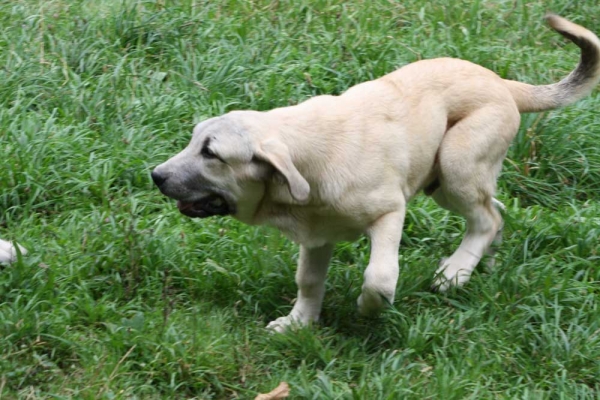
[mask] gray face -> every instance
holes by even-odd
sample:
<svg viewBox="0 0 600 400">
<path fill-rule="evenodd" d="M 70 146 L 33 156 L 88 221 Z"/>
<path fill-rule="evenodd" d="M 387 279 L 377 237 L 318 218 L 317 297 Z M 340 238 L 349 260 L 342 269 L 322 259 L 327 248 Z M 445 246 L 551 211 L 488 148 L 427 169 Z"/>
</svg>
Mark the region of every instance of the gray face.
<svg viewBox="0 0 600 400">
<path fill-rule="evenodd" d="M 272 170 L 268 164 L 257 159 L 253 150 L 254 146 L 245 128 L 233 118 L 226 116 L 210 119 L 199 124 L 194 129 L 193 136 L 188 146 L 181 152 L 162 164 L 156 167 L 152 173 L 153 180 L 163 194 L 177 200 L 178 211 L 189 217 L 202 218 L 218 215 L 233 215 L 243 220 L 253 214 L 264 193 L 265 187 L 264 181 Z"/>
</svg>

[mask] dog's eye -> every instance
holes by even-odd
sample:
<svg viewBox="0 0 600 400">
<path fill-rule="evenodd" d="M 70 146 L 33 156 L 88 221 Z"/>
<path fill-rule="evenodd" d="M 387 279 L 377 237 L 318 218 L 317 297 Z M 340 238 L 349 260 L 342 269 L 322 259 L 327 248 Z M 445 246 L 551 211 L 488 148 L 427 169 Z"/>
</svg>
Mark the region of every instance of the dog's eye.
<svg viewBox="0 0 600 400">
<path fill-rule="evenodd" d="M 207 158 L 212 159 L 218 158 L 218 157 L 209 147 L 205 145 L 202 149 L 200 154 Z"/>
<path fill-rule="evenodd" d="M 223 163 L 225 163 L 225 161 L 211 150 L 206 144 L 202 149 L 201 151 L 201 155 L 206 158 L 209 159 L 216 159 L 222 162 Z"/>
</svg>

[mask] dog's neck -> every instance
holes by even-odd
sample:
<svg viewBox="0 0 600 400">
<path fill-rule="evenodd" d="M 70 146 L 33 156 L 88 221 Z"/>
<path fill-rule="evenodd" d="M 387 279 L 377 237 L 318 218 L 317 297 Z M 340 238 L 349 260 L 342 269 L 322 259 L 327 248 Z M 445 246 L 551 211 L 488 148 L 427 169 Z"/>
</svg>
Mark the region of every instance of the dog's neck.
<svg viewBox="0 0 600 400">
<path fill-rule="evenodd" d="M 326 165 L 331 162 L 332 150 L 341 143 L 339 135 L 343 135 L 347 121 L 343 120 L 335 111 L 323 106 L 322 102 L 330 100 L 332 96 L 319 96 L 294 106 L 275 109 L 265 113 L 266 121 L 277 120 L 277 124 L 272 124 L 270 129 L 278 130 L 269 134 L 276 135 L 288 148 L 294 165 L 306 180 L 312 185 L 321 180 L 320 172 L 326 169 Z"/>
</svg>

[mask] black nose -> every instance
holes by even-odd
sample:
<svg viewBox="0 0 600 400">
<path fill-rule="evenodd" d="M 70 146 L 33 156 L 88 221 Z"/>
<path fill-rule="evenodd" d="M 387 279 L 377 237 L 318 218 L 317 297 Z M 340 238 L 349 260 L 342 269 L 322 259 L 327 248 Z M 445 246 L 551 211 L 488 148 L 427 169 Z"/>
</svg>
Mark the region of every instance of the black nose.
<svg viewBox="0 0 600 400">
<path fill-rule="evenodd" d="M 151 174 L 151 176 L 156 186 L 160 187 L 167 179 L 167 177 L 166 176 L 156 172 L 156 170 L 154 170 Z"/>
</svg>

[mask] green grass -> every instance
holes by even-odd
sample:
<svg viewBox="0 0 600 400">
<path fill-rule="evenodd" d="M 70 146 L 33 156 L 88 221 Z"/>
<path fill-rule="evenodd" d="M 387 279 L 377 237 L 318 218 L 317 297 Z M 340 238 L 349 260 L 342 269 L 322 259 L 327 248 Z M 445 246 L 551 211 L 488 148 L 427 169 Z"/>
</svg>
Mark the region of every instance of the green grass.
<svg viewBox="0 0 600 400">
<path fill-rule="evenodd" d="M 14 0 L 0 3 L 0 238 L 22 241 L 31 253 L 0 273 L 0 398 L 117 398 L 249 398 L 289 381 L 293 398 L 328 399 L 600 399 L 600 97 L 597 92 L 576 105 L 554 112 L 524 116 L 521 131 L 512 146 L 500 181 L 499 196 L 507 205 L 505 238 L 494 271 L 479 269 L 465 288 L 443 296 L 428 291 L 437 263 L 456 248 L 465 223 L 421 197 L 410 205 L 400 258 L 402 270 L 394 307 L 375 321 L 358 317 L 354 309 L 368 255 L 368 241 L 338 244 L 332 265 L 321 325 L 283 335 L 267 335 L 265 323 L 289 311 L 296 291 L 293 278 L 298 248 L 269 228 L 250 228 L 227 218 L 198 221 L 187 219 L 153 187 L 148 172 L 187 143 L 194 122 L 235 109 L 265 109 L 292 104 L 321 93 L 339 94 L 354 84 L 380 76 L 414 60 L 443 56 L 462 57 L 492 69 L 504 77 L 546 84 L 562 78 L 576 63 L 579 51 L 545 26 L 542 17 L 549 9 L 597 30 L 600 5 L 593 1 L 403 1 L 345 2 L 337 0 L 291 1 L 39 1 Z"/>
</svg>

